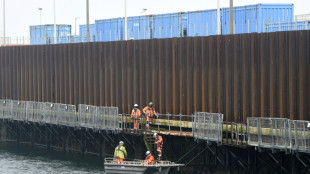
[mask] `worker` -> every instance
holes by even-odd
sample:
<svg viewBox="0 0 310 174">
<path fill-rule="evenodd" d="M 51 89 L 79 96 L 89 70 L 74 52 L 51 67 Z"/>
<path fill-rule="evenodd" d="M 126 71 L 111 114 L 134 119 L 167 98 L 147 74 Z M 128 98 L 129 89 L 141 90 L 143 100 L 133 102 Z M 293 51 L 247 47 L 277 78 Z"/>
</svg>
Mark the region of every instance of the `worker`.
<svg viewBox="0 0 310 174">
<path fill-rule="evenodd" d="M 153 119 L 154 115 L 157 117 L 158 117 L 157 113 L 156 113 L 154 108 L 153 107 L 153 103 L 151 102 L 149 102 L 149 105 L 144 108 L 143 111 L 143 112 L 146 117 L 146 126 L 149 130 L 150 124 L 152 124 Z"/>
<path fill-rule="evenodd" d="M 123 141 L 120 141 L 118 146 L 115 148 L 114 157 L 115 158 L 116 158 L 118 164 L 123 164 L 123 160 L 126 156 L 127 158 L 127 153 L 125 148 L 124 145 Z"/>
<path fill-rule="evenodd" d="M 138 108 L 138 104 L 134 104 L 134 109 L 132 110 L 131 117 L 133 119 L 134 125 L 134 129 L 137 130 L 139 129 L 139 122 L 141 114 L 141 112 Z"/>
<path fill-rule="evenodd" d="M 147 151 L 146 153 L 146 157 L 145 162 L 144 160 L 145 165 L 154 165 L 155 161 L 154 163 L 154 158 L 152 154 L 151 155 L 150 151 Z"/>
<path fill-rule="evenodd" d="M 155 144 L 157 144 L 157 150 L 158 156 L 158 160 L 161 160 L 162 154 L 163 143 L 163 139 L 162 136 L 161 136 L 156 133 L 153 134 L 153 135 L 155 139 Z"/>
</svg>

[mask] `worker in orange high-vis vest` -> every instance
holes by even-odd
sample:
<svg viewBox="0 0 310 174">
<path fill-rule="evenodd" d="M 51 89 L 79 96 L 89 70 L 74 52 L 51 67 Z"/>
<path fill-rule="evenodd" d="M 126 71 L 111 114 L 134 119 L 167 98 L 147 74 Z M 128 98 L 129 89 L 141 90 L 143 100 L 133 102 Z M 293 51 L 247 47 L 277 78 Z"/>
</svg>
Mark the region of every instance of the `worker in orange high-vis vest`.
<svg viewBox="0 0 310 174">
<path fill-rule="evenodd" d="M 150 151 L 147 151 L 146 154 L 147 155 L 145 160 L 144 163 L 146 165 L 154 165 L 155 161 L 154 163 L 154 158 L 152 154 L 151 155 Z"/>
<path fill-rule="evenodd" d="M 146 118 L 146 127 L 149 128 L 152 123 L 154 115 L 158 117 L 157 112 L 156 114 L 154 107 L 153 109 L 153 104 L 151 101 L 148 106 L 146 106 L 143 110 L 143 112 Z"/>
<path fill-rule="evenodd" d="M 153 134 L 155 135 L 153 135 L 155 139 L 155 144 L 157 144 L 157 150 L 158 156 L 158 160 L 161 160 L 162 154 L 163 143 L 163 139 L 162 136 L 161 136 L 156 133 Z"/>
<path fill-rule="evenodd" d="M 141 115 L 141 112 L 138 108 L 138 104 L 134 104 L 134 109 L 132 110 L 131 117 L 133 119 L 134 125 L 134 129 L 137 130 L 139 129 L 139 123 Z"/>
</svg>

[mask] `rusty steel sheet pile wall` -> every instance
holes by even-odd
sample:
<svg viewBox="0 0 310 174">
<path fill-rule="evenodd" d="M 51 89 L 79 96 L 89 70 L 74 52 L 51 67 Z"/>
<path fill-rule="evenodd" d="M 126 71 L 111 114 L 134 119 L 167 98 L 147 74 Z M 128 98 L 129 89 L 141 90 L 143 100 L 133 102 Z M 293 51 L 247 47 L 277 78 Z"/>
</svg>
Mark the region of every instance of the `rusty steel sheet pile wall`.
<svg viewBox="0 0 310 174">
<path fill-rule="evenodd" d="M 196 111 L 218 113 L 224 113 L 224 121 L 245 122 L 247 117 L 276 117 L 305 120 L 310 120 L 310 31 L 292 31 L 286 32 L 217 36 L 127 41 L 69 44 L 11 47 L 0 47 L 0 98 L 21 100 L 64 103 L 69 104 L 83 104 L 119 107 L 120 113 L 130 113 L 134 103 L 139 103 L 141 110 L 151 99 L 159 113 L 184 114 L 190 115 Z"/>
</svg>

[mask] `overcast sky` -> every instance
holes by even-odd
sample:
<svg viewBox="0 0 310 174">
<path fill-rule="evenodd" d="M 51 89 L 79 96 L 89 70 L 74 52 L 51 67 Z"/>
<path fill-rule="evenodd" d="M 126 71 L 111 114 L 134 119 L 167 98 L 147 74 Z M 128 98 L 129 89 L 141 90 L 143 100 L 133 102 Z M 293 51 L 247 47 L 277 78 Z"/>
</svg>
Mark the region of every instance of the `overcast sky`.
<svg viewBox="0 0 310 174">
<path fill-rule="evenodd" d="M 42 24 L 53 24 L 54 20 L 53 9 L 53 0 L 6 0 L 6 36 L 29 36 L 29 25 L 38 25 L 40 22 L 40 14 L 38 8 L 43 8 L 42 13 Z M 215 9 L 217 6 L 216 0 L 127 0 L 127 16 L 137 16 L 141 14 L 142 9 L 147 9 L 146 14 L 157 14 L 184 11 L 189 11 L 211 9 Z M 56 24 L 72 24 L 72 33 L 74 33 L 75 17 L 79 17 L 77 24 L 86 24 L 86 0 L 56 0 Z M 89 0 L 90 4 L 90 23 L 94 23 L 98 19 L 104 19 L 124 16 L 124 0 Z M 247 5 L 261 3 L 293 3 L 295 7 L 294 14 L 303 14 L 310 13 L 310 0 L 234 0 L 234 5 L 237 6 Z M 3 0 L 0 0 L 0 35 L 3 36 Z M 221 0 L 221 7 L 229 7 L 229 0 Z"/>
</svg>

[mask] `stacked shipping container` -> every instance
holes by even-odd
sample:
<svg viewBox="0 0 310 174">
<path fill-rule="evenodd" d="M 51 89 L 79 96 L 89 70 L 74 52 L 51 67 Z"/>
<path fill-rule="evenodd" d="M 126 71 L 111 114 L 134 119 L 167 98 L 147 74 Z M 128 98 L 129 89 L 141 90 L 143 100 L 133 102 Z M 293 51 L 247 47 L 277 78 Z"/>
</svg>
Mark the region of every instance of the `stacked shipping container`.
<svg viewBox="0 0 310 174">
<path fill-rule="evenodd" d="M 133 40 L 160 38 L 187 37 L 188 36 L 200 36 L 217 35 L 217 10 L 202 10 L 204 11 L 184 12 L 142 16 L 128 17 L 127 22 L 127 38 Z M 268 23 L 281 22 L 287 21 L 292 22 L 294 17 L 293 4 L 258 4 L 246 6 L 234 7 L 234 26 L 235 34 L 256 32 L 260 33 L 265 31 L 265 27 Z M 112 19 L 95 20 L 95 24 L 90 24 L 90 35 L 91 41 L 113 41 L 124 40 L 124 18 L 114 18 Z M 221 8 L 221 34 L 229 34 L 229 8 Z M 70 42 L 86 42 L 86 25 L 80 25 L 80 35 Z M 42 44 L 46 44 L 43 37 Z"/>
<path fill-rule="evenodd" d="M 30 43 L 31 45 L 48 44 L 53 44 L 54 42 L 54 25 L 38 25 L 34 26 L 30 26 Z M 56 29 L 57 43 L 64 43 L 66 38 L 70 37 L 71 33 L 71 25 L 56 25 Z"/>
<path fill-rule="evenodd" d="M 79 28 L 79 36 L 75 36 L 74 38 L 74 42 L 76 43 L 83 42 L 87 42 L 87 25 L 80 25 Z M 90 42 L 92 42 L 96 41 L 96 31 L 95 24 L 90 24 L 89 26 Z"/>
<path fill-rule="evenodd" d="M 217 35 L 217 10 L 202 10 L 204 11 L 185 12 L 164 14 L 133 17 L 128 17 L 128 29 L 127 34 L 129 39 L 141 39 L 164 38 L 195 36 L 200 36 Z M 256 32 L 260 33 L 264 31 L 265 24 L 277 21 L 293 21 L 293 4 L 258 4 L 256 5 L 234 7 L 234 22 L 235 34 Z M 124 18 L 118 18 L 114 19 L 97 20 L 95 24 L 96 25 L 97 41 L 110 41 L 123 40 L 124 38 L 120 36 L 124 33 L 123 30 L 124 26 L 123 22 Z M 229 8 L 221 8 L 221 34 L 229 34 Z M 106 27 L 97 27 L 103 25 Z"/>
</svg>

